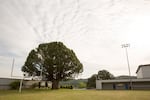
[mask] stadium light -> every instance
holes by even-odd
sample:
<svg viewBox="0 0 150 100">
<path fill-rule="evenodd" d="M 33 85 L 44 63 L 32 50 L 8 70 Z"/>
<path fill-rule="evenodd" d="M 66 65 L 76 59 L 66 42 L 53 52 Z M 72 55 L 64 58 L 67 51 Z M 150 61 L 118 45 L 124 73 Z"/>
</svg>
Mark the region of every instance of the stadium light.
<svg viewBox="0 0 150 100">
<path fill-rule="evenodd" d="M 130 47 L 130 44 L 122 44 L 122 48 L 126 48 L 125 49 L 127 60 L 128 67 L 129 75 L 130 79 L 129 77 L 130 81 L 130 87 L 132 90 L 132 81 L 131 74 L 129 61 L 128 52 L 127 48 Z"/>
</svg>

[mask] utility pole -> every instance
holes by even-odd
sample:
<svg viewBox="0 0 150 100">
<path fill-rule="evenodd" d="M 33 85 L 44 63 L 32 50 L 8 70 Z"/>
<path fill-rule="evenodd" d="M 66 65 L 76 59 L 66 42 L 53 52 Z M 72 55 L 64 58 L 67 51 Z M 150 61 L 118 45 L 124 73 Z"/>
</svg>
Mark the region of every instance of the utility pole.
<svg viewBox="0 0 150 100">
<path fill-rule="evenodd" d="M 21 80 L 20 79 L 20 84 L 19 91 L 21 94 L 22 90 L 23 81 L 26 75 L 27 74 L 23 73 L 23 76 Z"/>
<path fill-rule="evenodd" d="M 20 79 L 20 83 L 19 92 L 21 93 L 22 86 L 24 77 L 24 73 L 23 76 L 21 80 Z M 13 57 L 13 59 L 11 71 L 11 77 L 13 77 L 13 72 L 15 60 Z"/>
<path fill-rule="evenodd" d="M 12 66 L 11 71 L 11 78 L 13 76 L 13 72 L 15 59 L 13 58 Z"/>
<path fill-rule="evenodd" d="M 125 49 L 127 60 L 127 62 L 129 74 L 130 79 L 129 77 L 130 81 L 130 89 L 134 88 L 132 86 L 132 81 L 131 74 L 129 61 L 128 52 L 127 48 L 130 47 L 130 44 L 122 44 L 122 48 L 126 48 Z"/>
</svg>

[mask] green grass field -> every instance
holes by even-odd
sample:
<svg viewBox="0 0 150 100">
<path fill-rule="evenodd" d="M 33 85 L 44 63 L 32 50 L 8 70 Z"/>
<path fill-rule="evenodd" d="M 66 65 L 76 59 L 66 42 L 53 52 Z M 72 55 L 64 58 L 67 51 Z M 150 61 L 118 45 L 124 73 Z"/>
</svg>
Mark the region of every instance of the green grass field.
<svg viewBox="0 0 150 100">
<path fill-rule="evenodd" d="M 107 91 L 89 90 L 67 90 L 63 89 L 65 90 L 23 90 L 22 93 L 18 93 L 18 91 L 10 90 L 0 91 L 0 100 L 150 100 L 150 91 L 119 91 L 120 90 L 114 91 Z"/>
</svg>

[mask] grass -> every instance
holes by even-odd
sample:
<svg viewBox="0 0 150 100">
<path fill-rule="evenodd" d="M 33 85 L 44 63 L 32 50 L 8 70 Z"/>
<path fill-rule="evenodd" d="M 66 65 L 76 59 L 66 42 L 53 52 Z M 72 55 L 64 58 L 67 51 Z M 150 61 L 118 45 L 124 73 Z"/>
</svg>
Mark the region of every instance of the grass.
<svg viewBox="0 0 150 100">
<path fill-rule="evenodd" d="M 23 90 L 22 93 L 18 93 L 18 91 L 10 90 L 0 91 L 0 100 L 150 100 L 150 91 L 119 91 L 120 90 L 114 91 L 113 90 L 107 91 L 89 90 L 57 90 L 40 90 L 37 89 L 33 90 Z"/>
</svg>

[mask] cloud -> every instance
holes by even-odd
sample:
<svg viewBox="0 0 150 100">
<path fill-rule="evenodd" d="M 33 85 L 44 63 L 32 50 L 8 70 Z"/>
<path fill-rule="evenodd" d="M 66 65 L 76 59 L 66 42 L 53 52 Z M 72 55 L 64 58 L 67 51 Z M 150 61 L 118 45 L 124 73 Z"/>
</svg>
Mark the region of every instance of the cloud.
<svg viewBox="0 0 150 100">
<path fill-rule="evenodd" d="M 126 62 L 126 58 L 124 50 L 119 46 L 123 43 L 130 42 L 132 47 L 129 50 L 130 57 L 131 61 L 131 70 L 133 74 L 140 63 L 145 63 L 149 60 L 143 60 L 150 54 L 148 53 L 149 47 L 145 46 L 149 44 L 147 37 L 149 37 L 148 33 L 150 32 L 147 28 L 141 28 L 143 27 L 149 26 L 148 19 L 150 16 L 149 9 L 150 11 L 150 2 L 143 0 L 98 0 L 70 0 L 68 1 L 64 0 L 60 0 L 55 1 L 47 0 L 41 1 L 43 0 L 4 0 L 0 2 L 0 52 L 0 56 L 11 58 L 13 57 L 17 60 L 21 59 L 20 61 L 16 62 L 18 67 L 16 67 L 19 71 L 25 60 L 30 50 L 35 48 L 41 43 L 46 42 L 57 41 L 61 41 L 70 48 L 73 49 L 80 60 L 83 61 L 85 71 L 81 77 L 86 77 L 90 76 L 94 71 L 96 74 L 99 69 L 98 65 L 109 65 L 101 67 L 104 69 L 108 69 L 111 72 L 116 75 L 123 74 L 128 74 L 128 71 L 123 71 L 127 68 Z M 139 41 L 143 35 L 144 34 L 147 41 L 143 39 L 141 44 Z M 145 32 L 139 35 L 135 34 L 140 31 L 140 32 Z M 140 21 L 143 25 L 138 25 Z M 142 17 L 136 17 L 140 15 Z M 8 63 L 4 61 L 3 63 Z M 147 44 L 144 46 L 142 45 Z"/>
</svg>

